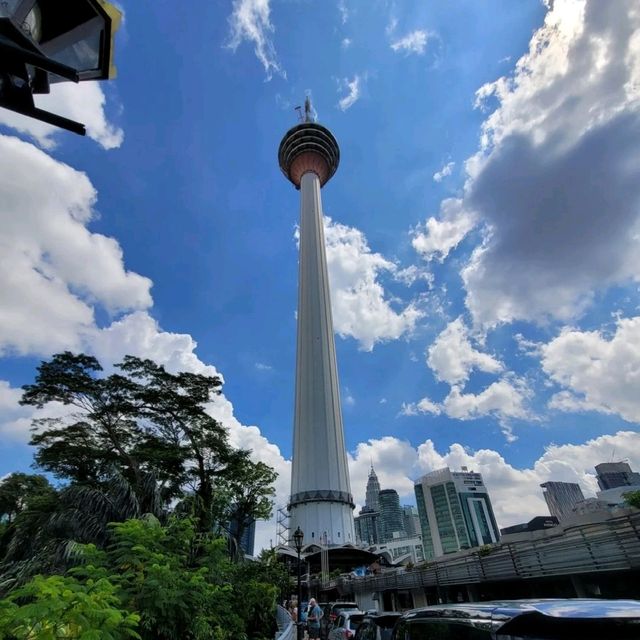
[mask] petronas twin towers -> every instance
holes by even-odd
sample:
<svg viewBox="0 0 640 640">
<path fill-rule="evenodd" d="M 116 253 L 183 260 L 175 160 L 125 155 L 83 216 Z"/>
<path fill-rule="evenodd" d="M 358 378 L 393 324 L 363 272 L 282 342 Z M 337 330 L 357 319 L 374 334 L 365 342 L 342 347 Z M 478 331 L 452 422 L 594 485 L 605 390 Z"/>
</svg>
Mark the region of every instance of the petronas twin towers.
<svg viewBox="0 0 640 640">
<path fill-rule="evenodd" d="M 281 142 L 278 156 L 281 170 L 300 192 L 300 238 L 295 401 L 292 480 L 289 506 L 290 532 L 299 527 L 303 530 L 305 544 L 316 543 L 337 545 L 355 543 L 353 511 L 354 504 L 351 492 L 343 428 L 328 277 L 321 198 L 321 188 L 334 175 L 339 163 L 339 146 L 330 131 L 313 120 L 310 102 L 307 97 L 303 121 L 288 131 Z"/>
</svg>

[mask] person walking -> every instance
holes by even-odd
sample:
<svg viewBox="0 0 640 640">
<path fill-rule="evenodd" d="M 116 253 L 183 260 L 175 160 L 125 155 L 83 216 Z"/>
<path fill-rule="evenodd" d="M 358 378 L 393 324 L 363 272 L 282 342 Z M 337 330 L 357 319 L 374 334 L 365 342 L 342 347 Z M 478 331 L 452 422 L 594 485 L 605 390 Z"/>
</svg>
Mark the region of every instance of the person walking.
<svg viewBox="0 0 640 640">
<path fill-rule="evenodd" d="M 315 598 L 311 598 L 309 602 L 309 606 L 307 618 L 308 632 L 309 640 L 317 640 L 320 636 L 320 621 L 323 615 L 323 612 L 317 604 Z"/>
</svg>

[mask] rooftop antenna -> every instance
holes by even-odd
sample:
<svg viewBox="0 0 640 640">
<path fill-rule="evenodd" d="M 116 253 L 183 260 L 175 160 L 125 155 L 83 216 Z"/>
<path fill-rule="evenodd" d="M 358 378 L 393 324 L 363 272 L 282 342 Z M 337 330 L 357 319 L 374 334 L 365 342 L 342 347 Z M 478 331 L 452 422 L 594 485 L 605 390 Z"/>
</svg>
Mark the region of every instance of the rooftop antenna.
<svg viewBox="0 0 640 640">
<path fill-rule="evenodd" d="M 304 117 L 302 114 L 302 106 L 299 105 L 295 107 L 295 111 L 296 110 L 299 122 L 303 122 L 304 121 Z"/>
<path fill-rule="evenodd" d="M 310 97 L 308 94 L 305 98 L 304 108 L 305 110 L 305 122 L 312 122 L 313 120 L 312 110 Z"/>
</svg>

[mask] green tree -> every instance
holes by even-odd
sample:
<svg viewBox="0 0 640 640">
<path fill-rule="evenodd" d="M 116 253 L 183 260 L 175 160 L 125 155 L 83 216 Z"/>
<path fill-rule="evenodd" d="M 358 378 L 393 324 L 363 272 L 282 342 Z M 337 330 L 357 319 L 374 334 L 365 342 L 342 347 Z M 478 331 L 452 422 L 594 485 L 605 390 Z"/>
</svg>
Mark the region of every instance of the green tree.
<svg viewBox="0 0 640 640">
<path fill-rule="evenodd" d="M 81 638 L 85 640 L 123 640 L 127 638 L 141 638 L 135 631 L 140 617 L 123 609 L 114 585 L 104 578 L 96 580 L 90 579 L 83 583 L 70 576 L 37 576 L 0 602 L 0 638 L 20 640 L 56 640 L 66 638 Z"/>
<path fill-rule="evenodd" d="M 232 566 L 227 557 L 224 540 L 198 534 L 191 520 L 172 517 L 167 526 L 162 526 L 155 518 L 149 518 L 116 523 L 111 526 L 111 542 L 103 551 L 91 545 L 85 548 L 85 564 L 70 571 L 78 578 L 95 580 L 106 579 L 118 585 L 125 605 L 140 614 L 140 633 L 145 640 L 182 640 L 215 638 L 222 640 L 243 635 L 244 625 L 241 616 L 236 613 L 234 595 Z"/>
<path fill-rule="evenodd" d="M 113 481 L 114 471 L 129 483 L 139 512 L 160 515 L 159 508 L 188 495 L 190 507 L 201 533 L 211 531 L 215 522 L 230 514 L 219 506 L 226 501 L 244 514 L 258 519 L 269 513 L 274 474 L 266 465 L 249 461 L 248 452 L 234 449 L 229 443 L 226 429 L 207 413 L 209 404 L 222 388 L 220 378 L 184 372 L 173 374 L 152 361 L 129 356 L 114 367 L 120 372 L 105 376 L 99 362 L 93 357 L 65 352 L 40 365 L 34 384 L 25 386 L 22 404 L 42 407 L 52 401 L 70 406 L 73 416 L 36 422 L 32 443 L 38 449 L 35 458 L 38 466 L 78 486 L 104 492 L 105 486 Z M 160 501 L 149 489 L 151 485 L 158 487 Z"/>
<path fill-rule="evenodd" d="M 8 524 L 12 523 L 18 514 L 28 507 L 30 500 L 36 497 L 53 492 L 54 490 L 44 476 L 21 473 L 12 473 L 0 482 L 0 521 L 4 521 Z"/>
<path fill-rule="evenodd" d="M 636 490 L 638 491 L 633 491 L 622 494 L 627 504 L 633 507 L 640 509 L 640 490 Z"/>
</svg>

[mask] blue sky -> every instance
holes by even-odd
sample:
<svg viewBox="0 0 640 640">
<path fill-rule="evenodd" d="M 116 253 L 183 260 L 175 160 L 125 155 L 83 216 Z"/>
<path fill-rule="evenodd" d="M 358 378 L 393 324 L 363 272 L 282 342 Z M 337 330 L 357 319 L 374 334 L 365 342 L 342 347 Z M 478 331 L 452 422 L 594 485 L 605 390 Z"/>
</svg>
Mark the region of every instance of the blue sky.
<svg viewBox="0 0 640 640">
<path fill-rule="evenodd" d="M 30 468 L 29 411 L 17 406 L 20 386 L 31 381 L 38 361 L 62 349 L 85 350 L 112 364 L 128 352 L 154 358 L 172 368 L 224 375 L 224 395 L 210 410 L 229 427 L 232 440 L 279 469 L 278 500 L 283 504 L 288 493 L 294 374 L 298 194 L 279 172 L 275 154 L 284 132 L 297 121 L 294 109 L 310 92 L 320 121 L 333 131 L 341 147 L 341 166 L 323 194 L 345 429 L 354 495 L 361 503 L 371 460 L 384 488 L 396 488 L 411 503 L 413 479 L 434 467 L 468 465 L 485 474 L 502 527 L 546 512 L 538 484 L 549 479 L 580 481 L 586 493 L 594 492 L 593 464 L 626 457 L 639 469 L 640 373 L 638 291 L 640 92 L 640 12 L 634 2 L 507 0 L 329 0 L 226 0 L 179 11 L 171 5 L 123 2 L 125 20 L 116 40 L 117 81 L 57 88 L 40 103 L 88 123 L 89 138 L 79 138 L 0 110 L 0 260 L 0 437 L 0 475 Z M 264 544 L 275 536 L 272 522 L 259 533 Z"/>
</svg>

